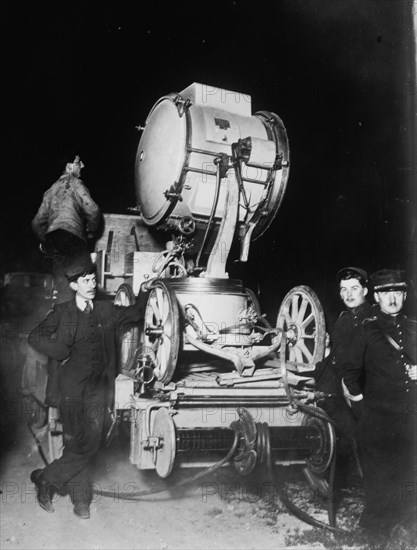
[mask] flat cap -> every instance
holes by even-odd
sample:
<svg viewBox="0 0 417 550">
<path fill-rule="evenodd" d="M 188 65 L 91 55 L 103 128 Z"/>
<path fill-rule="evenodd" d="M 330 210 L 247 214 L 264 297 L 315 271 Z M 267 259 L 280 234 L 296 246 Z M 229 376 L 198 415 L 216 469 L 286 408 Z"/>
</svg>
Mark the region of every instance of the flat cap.
<svg viewBox="0 0 417 550">
<path fill-rule="evenodd" d="M 354 267 L 345 267 L 338 271 L 337 276 L 337 281 L 339 282 L 343 279 L 349 278 L 353 278 L 358 277 L 358 279 L 363 280 L 365 284 L 368 282 L 368 275 L 366 271 L 360 268 Z"/>
<path fill-rule="evenodd" d="M 400 270 L 387 269 L 383 269 L 376 272 L 371 275 L 371 280 L 375 291 L 387 290 L 391 289 L 400 290 L 407 290 L 407 284 L 404 279 L 404 272 Z"/>
<path fill-rule="evenodd" d="M 81 276 L 86 273 L 93 272 L 96 270 L 96 266 L 89 257 L 78 259 L 67 266 L 65 270 L 65 274 L 68 279 L 73 279 Z"/>
</svg>

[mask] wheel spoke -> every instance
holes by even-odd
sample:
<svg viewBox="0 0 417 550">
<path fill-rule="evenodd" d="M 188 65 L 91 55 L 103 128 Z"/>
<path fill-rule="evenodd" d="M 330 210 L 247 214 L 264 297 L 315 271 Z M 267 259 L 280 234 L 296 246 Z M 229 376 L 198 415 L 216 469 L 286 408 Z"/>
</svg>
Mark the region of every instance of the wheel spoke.
<svg viewBox="0 0 417 550">
<path fill-rule="evenodd" d="M 299 295 L 295 294 L 292 297 L 292 303 L 291 316 L 291 320 L 296 321 L 298 314 L 298 307 Z"/>
<path fill-rule="evenodd" d="M 284 320 L 283 326 L 281 328 L 285 329 L 285 322 L 287 327 L 291 324 L 291 319 L 290 317 L 288 308 L 285 308 L 282 313 L 282 316 Z"/>
<path fill-rule="evenodd" d="M 151 295 L 149 299 L 149 303 L 151 310 L 153 314 L 154 324 L 157 325 L 162 318 L 160 311 L 159 306 L 157 299 L 155 295 Z"/>
<path fill-rule="evenodd" d="M 155 289 L 155 293 L 159 308 L 160 307 L 163 305 L 164 297 L 163 291 L 161 287 L 156 287 Z"/>
<path fill-rule="evenodd" d="M 158 307 L 160 315 L 159 319 L 158 320 L 162 323 L 164 323 L 164 321 L 169 312 L 169 305 L 167 301 L 166 297 L 162 288 L 157 288 L 156 291 Z"/>
<path fill-rule="evenodd" d="M 158 339 L 153 343 L 152 347 L 155 357 L 155 363 L 156 365 L 154 370 L 155 374 L 158 378 L 161 374 L 162 370 L 162 365 L 160 357 L 160 348 L 159 339 Z"/>
<path fill-rule="evenodd" d="M 301 324 L 305 315 L 307 307 L 309 303 L 307 299 L 308 298 L 303 297 L 301 305 L 298 313 L 297 320 L 296 320 L 298 324 Z"/>
<path fill-rule="evenodd" d="M 163 334 L 167 337 L 171 339 L 172 333 L 172 325 L 170 317 L 164 324 L 163 327 Z"/>
<path fill-rule="evenodd" d="M 304 362 L 310 363 L 312 362 L 313 356 L 306 346 L 303 340 L 300 340 L 297 344 L 299 348 L 306 358 L 308 360 Z"/>
<path fill-rule="evenodd" d="M 160 367 L 161 375 L 162 373 L 163 375 L 166 370 L 167 364 L 167 359 L 168 359 L 165 346 L 162 341 L 159 347 L 158 352 Z"/>
<path fill-rule="evenodd" d="M 314 320 L 314 314 L 312 313 L 310 313 L 306 319 L 302 322 L 301 326 L 303 330 Z"/>
<path fill-rule="evenodd" d="M 171 340 L 171 335 L 168 333 L 164 331 L 164 332 L 160 338 L 159 339 L 159 344 L 160 346 L 164 346 L 166 347 L 167 345 L 170 346 Z"/>
<path fill-rule="evenodd" d="M 301 351 L 298 346 L 294 346 L 294 352 L 296 357 L 296 361 L 302 363 L 303 361 L 303 359 Z"/>
</svg>

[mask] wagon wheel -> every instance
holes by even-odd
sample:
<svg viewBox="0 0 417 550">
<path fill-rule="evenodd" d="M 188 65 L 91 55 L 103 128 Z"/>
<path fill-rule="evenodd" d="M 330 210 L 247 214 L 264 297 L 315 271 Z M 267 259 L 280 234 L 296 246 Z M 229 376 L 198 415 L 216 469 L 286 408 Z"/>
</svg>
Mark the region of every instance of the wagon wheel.
<svg viewBox="0 0 417 550">
<path fill-rule="evenodd" d="M 287 347 L 285 359 L 289 362 L 297 363 L 301 366 L 313 368 L 317 362 L 323 359 L 325 343 L 325 321 L 323 309 L 316 295 L 313 290 L 306 286 L 297 286 L 288 292 L 283 301 L 279 310 L 276 327 L 281 330 L 285 331 Z M 277 337 L 280 338 L 280 332 Z"/>
<path fill-rule="evenodd" d="M 147 300 L 144 319 L 144 339 L 143 343 L 154 351 L 156 359 L 155 372 L 156 379 L 167 385 L 171 380 L 175 370 L 179 351 L 180 337 L 180 326 L 178 305 L 174 292 L 167 281 L 160 279 L 156 279 L 153 283 Z"/>
<path fill-rule="evenodd" d="M 119 367 L 121 372 L 131 370 L 134 363 L 135 352 L 138 346 L 139 334 L 138 327 L 134 325 L 129 325 L 121 335 L 119 341 Z M 135 304 L 136 299 L 131 285 L 124 283 L 119 286 L 114 299 L 115 306 L 116 305 L 127 307 Z"/>
</svg>

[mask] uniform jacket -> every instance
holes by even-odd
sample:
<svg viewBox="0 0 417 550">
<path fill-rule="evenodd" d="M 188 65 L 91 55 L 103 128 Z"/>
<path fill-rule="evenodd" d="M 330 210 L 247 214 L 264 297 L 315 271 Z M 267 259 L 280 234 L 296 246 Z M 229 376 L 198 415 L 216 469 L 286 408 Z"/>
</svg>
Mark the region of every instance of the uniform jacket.
<svg viewBox="0 0 417 550">
<path fill-rule="evenodd" d="M 345 310 L 339 316 L 334 327 L 332 337 L 332 350 L 329 356 L 321 362 L 317 364 L 315 372 L 315 379 L 317 383 L 317 389 L 326 393 L 335 394 L 341 394 L 341 368 L 349 349 L 354 332 L 361 326 L 363 320 L 373 313 L 373 306 L 366 301 L 357 308 Z"/>
<path fill-rule="evenodd" d="M 44 241 L 46 234 L 58 229 L 65 230 L 75 235 L 85 241 L 88 233 L 95 234 L 98 230 L 101 218 L 101 213 L 97 204 L 93 201 L 87 188 L 80 179 L 66 173 L 44 193 L 42 202 L 36 215 L 32 221 L 32 228 L 40 240 Z"/>
<path fill-rule="evenodd" d="M 36 350 L 52 359 L 63 361 L 69 358 L 71 353 L 71 347 L 74 343 L 78 322 L 78 309 L 74 300 L 55 305 L 44 320 L 29 334 L 28 342 Z M 143 307 L 138 299 L 135 305 L 126 307 L 116 305 L 109 301 L 102 301 L 98 300 L 93 302 L 98 319 L 98 326 L 100 338 L 101 354 L 104 364 L 104 370 L 111 379 L 117 375 L 117 344 L 118 328 L 123 324 L 139 322 L 143 316 Z"/>
<path fill-rule="evenodd" d="M 417 383 L 408 378 L 406 370 L 407 365 L 417 363 L 416 350 L 417 328 L 416 321 L 409 319 L 401 313 L 395 316 L 385 314 L 378 308 L 374 316 L 363 321 L 361 330 L 356 332 L 350 348 L 349 355 L 342 366 L 344 381 L 350 393 L 355 396 L 361 393 L 360 379 L 364 371 L 365 377 L 365 385 L 363 390 L 364 402 L 368 406 L 399 413 L 404 412 L 406 407 L 415 405 Z"/>
<path fill-rule="evenodd" d="M 360 327 L 364 319 L 373 315 L 374 307 L 366 301 L 356 308 L 343 311 L 339 316 L 335 324 L 332 340 L 333 340 L 333 347 L 336 364 L 340 364 L 343 360 L 345 352 L 345 348 L 349 348 L 350 343 L 355 330 Z"/>
</svg>

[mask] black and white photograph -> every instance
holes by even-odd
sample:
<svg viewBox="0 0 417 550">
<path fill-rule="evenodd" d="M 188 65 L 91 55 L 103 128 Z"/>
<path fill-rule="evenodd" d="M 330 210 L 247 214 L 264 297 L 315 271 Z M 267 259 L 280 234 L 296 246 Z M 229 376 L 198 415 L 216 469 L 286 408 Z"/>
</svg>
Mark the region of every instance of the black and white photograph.
<svg viewBox="0 0 417 550">
<path fill-rule="evenodd" d="M 230 0 L 165 2 L 7 0 L 3 4 L 3 194 L 0 239 L 0 543 L 1 550 L 206 550 L 417 550 L 417 150 L 417 2 L 413 0 Z"/>
</svg>

